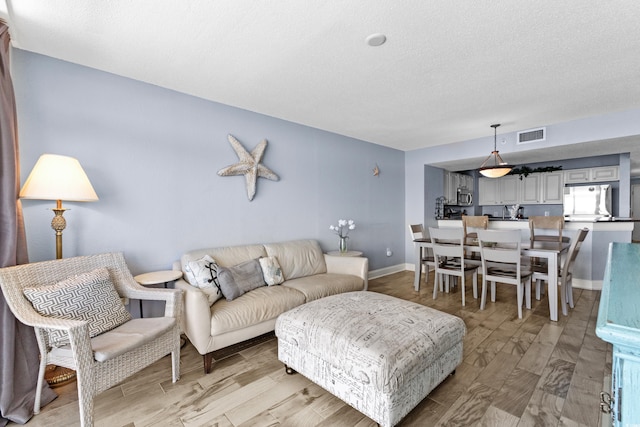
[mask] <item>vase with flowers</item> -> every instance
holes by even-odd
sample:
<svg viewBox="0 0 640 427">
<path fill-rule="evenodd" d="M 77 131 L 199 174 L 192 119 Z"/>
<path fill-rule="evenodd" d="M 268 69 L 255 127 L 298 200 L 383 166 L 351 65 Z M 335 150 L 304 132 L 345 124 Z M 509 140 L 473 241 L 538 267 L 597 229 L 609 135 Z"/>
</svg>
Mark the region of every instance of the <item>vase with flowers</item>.
<svg viewBox="0 0 640 427">
<path fill-rule="evenodd" d="M 347 246 L 347 241 L 349 233 L 351 230 L 355 229 L 355 222 L 352 220 L 348 220 L 340 219 L 337 226 L 333 225 L 329 227 L 333 232 L 339 236 L 339 249 L 340 253 L 346 253 L 348 249 Z"/>
</svg>

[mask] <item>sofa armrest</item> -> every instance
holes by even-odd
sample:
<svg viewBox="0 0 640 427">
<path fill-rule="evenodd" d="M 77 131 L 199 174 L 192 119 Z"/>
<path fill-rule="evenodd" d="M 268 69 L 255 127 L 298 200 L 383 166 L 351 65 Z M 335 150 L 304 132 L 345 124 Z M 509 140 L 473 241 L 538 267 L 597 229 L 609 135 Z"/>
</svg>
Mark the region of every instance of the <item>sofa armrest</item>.
<svg viewBox="0 0 640 427">
<path fill-rule="evenodd" d="M 211 338 L 211 309 L 208 300 L 207 295 L 199 289 L 192 286 L 182 279 L 175 281 L 175 288 L 181 290 L 183 295 L 182 315 L 180 318 L 180 328 L 187 335 L 194 346 L 201 354 L 205 354 Z"/>
<path fill-rule="evenodd" d="M 364 257 L 349 257 L 333 256 L 325 254 L 325 261 L 327 268 L 327 273 L 348 274 L 357 276 L 362 278 L 364 282 L 364 290 L 368 290 L 368 258 Z"/>
</svg>

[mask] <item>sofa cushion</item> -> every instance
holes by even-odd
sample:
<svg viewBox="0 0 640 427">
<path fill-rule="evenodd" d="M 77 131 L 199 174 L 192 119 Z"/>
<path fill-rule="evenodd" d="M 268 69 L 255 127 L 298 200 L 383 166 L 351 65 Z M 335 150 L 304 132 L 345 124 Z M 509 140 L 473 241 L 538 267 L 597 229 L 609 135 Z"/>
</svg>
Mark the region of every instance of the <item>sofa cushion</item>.
<svg viewBox="0 0 640 427">
<path fill-rule="evenodd" d="M 250 260 L 231 267 L 218 267 L 218 281 L 223 294 L 228 301 L 231 301 L 250 291 L 266 285 L 264 281 L 261 267 L 258 260 Z"/>
<path fill-rule="evenodd" d="M 305 296 L 294 289 L 281 286 L 265 286 L 247 293 L 232 301 L 220 300 L 211 307 L 211 335 L 214 336 L 248 327 L 269 320 L 274 319 L 282 313 L 305 303 Z"/>
<path fill-rule="evenodd" d="M 264 257 L 259 259 L 260 266 L 262 270 L 265 283 L 269 286 L 278 285 L 284 282 L 284 277 L 280 266 L 276 257 L 271 256 L 269 257 Z"/>
<path fill-rule="evenodd" d="M 300 240 L 278 243 L 272 243 L 263 245 L 268 255 L 277 257 L 283 273 L 285 280 L 289 280 L 312 275 L 324 273 L 327 271 L 323 253 L 317 241 L 313 240 Z"/>
<path fill-rule="evenodd" d="M 364 283 L 363 279 L 357 276 L 353 275 L 330 273 L 324 273 L 310 276 L 302 277 L 284 282 L 283 287 L 289 287 L 295 289 L 304 294 L 307 302 L 322 298 L 328 296 L 341 293 L 355 291 L 360 291 L 364 289 Z"/>
<path fill-rule="evenodd" d="M 209 305 L 222 298 L 223 294 L 218 282 L 217 274 L 219 267 L 214 259 L 210 255 L 205 255 L 202 257 L 195 260 L 188 261 L 185 266 L 185 276 L 189 284 L 202 290 L 207 296 Z"/>
<path fill-rule="evenodd" d="M 103 267 L 81 274 L 51 285 L 24 288 L 23 293 L 32 304 L 35 310 L 44 316 L 74 320 L 80 320 L 88 322 L 90 338 L 112 329 L 130 320 L 131 316 L 124 306 L 110 278 L 108 269 Z M 58 330 L 49 330 L 49 337 L 50 343 L 55 346 L 69 344 L 67 332 Z"/>
</svg>

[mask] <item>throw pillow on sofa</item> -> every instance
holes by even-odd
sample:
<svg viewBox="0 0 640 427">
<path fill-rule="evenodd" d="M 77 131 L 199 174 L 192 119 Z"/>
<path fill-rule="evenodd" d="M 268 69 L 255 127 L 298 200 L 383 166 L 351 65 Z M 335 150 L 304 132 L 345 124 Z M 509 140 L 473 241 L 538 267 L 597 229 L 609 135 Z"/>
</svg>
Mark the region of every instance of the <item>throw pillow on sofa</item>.
<svg viewBox="0 0 640 427">
<path fill-rule="evenodd" d="M 90 337 L 94 337 L 102 333 L 110 330 L 131 320 L 131 316 L 124 306 L 111 280 L 107 268 L 103 267 L 81 274 L 51 285 L 24 288 L 23 293 L 32 304 L 35 310 L 44 316 L 71 320 L 80 320 L 88 322 Z M 65 331 L 57 330 L 49 330 L 49 340 L 52 345 L 61 346 L 69 343 L 68 336 Z"/>
<path fill-rule="evenodd" d="M 264 280 L 268 286 L 278 285 L 284 282 L 284 277 L 280 266 L 276 257 L 271 256 L 269 257 L 263 257 L 258 260 L 263 273 Z"/>
<path fill-rule="evenodd" d="M 209 305 L 211 305 L 224 296 L 218 282 L 218 271 L 219 267 L 214 259 L 210 255 L 205 255 L 201 258 L 193 261 L 189 261 L 185 266 L 185 270 L 188 282 L 193 286 L 198 288 L 207 295 Z"/>
<path fill-rule="evenodd" d="M 265 286 L 262 270 L 257 259 L 247 261 L 232 267 L 218 267 L 218 280 L 223 294 L 228 301 L 231 301 L 250 291 L 259 287 Z"/>
</svg>

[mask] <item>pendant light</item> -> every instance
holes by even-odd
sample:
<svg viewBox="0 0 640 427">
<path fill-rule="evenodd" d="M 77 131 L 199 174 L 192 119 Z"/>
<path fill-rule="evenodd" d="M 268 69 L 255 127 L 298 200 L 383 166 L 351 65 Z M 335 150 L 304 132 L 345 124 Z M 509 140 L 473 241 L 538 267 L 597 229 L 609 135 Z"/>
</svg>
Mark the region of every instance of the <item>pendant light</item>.
<svg viewBox="0 0 640 427">
<path fill-rule="evenodd" d="M 494 149 L 492 152 L 482 164 L 479 169 L 480 174 L 489 178 L 498 178 L 508 174 L 512 170 L 512 166 L 510 166 L 505 162 L 504 162 L 496 148 L 497 144 L 497 128 L 501 124 L 494 124 L 490 126 L 494 129 Z"/>
</svg>

